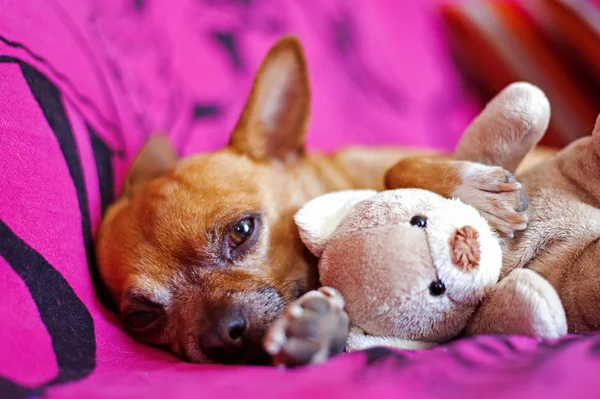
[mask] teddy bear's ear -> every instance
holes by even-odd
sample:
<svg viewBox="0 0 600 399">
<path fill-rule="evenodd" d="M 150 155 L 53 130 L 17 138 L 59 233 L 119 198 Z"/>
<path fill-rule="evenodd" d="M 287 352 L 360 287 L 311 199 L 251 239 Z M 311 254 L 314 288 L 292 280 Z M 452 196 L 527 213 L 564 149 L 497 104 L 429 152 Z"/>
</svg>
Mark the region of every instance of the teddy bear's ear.
<svg viewBox="0 0 600 399">
<path fill-rule="evenodd" d="M 307 203 L 295 214 L 294 219 L 299 229 L 301 239 L 306 246 L 315 256 L 320 257 L 328 240 L 344 217 L 346 216 L 355 205 L 377 194 L 375 190 L 345 190 L 331 193 L 315 198 Z"/>
<path fill-rule="evenodd" d="M 464 133 L 456 149 L 455 154 L 456 159 L 483 163 L 483 164 L 500 166 L 514 173 L 523 159 L 535 146 L 543 136 L 548 126 L 550 117 L 550 103 L 542 90 L 531 84 L 523 82 L 518 82 L 509 85 L 487 104 L 483 111 L 470 125 Z"/>
</svg>

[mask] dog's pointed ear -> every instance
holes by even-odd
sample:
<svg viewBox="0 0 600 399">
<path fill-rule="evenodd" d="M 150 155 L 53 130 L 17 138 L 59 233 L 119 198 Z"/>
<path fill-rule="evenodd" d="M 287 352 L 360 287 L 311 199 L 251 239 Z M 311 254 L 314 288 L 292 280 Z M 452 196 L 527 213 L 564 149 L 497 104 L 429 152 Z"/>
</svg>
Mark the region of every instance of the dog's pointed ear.
<svg viewBox="0 0 600 399">
<path fill-rule="evenodd" d="M 265 57 L 255 78 L 252 89 L 244 109 L 231 137 L 230 146 L 256 160 L 277 159 L 283 161 L 292 161 L 304 153 L 304 137 L 308 122 L 310 93 L 305 60 L 301 44 L 295 36 L 285 36 L 273 46 Z"/>
<path fill-rule="evenodd" d="M 295 214 L 294 218 L 295 222 L 299 229 L 300 237 L 305 245 L 313 255 L 317 257 L 321 256 L 329 239 L 339 224 L 355 205 L 377 194 L 375 190 L 346 190 L 326 194 L 312 200 L 307 203 Z"/>
<path fill-rule="evenodd" d="M 122 196 L 132 197 L 139 188 L 153 179 L 166 173 L 178 160 L 178 156 L 175 150 L 166 137 L 159 136 L 155 136 L 145 144 L 137 155 L 127 175 Z"/>
<path fill-rule="evenodd" d="M 550 103 L 543 91 L 534 85 L 524 82 L 517 82 L 509 85 L 491 100 L 480 114 L 465 131 L 455 151 L 455 158 L 459 160 L 466 160 L 491 165 L 501 166 L 514 174 L 521 162 L 542 138 L 548 126 L 550 118 Z"/>
</svg>

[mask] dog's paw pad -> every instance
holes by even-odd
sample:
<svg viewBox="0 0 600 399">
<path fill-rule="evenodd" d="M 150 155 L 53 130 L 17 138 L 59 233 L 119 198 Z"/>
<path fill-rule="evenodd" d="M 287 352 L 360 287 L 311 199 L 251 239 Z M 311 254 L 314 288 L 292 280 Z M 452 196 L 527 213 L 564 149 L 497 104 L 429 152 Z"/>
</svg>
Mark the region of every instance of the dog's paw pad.
<svg viewBox="0 0 600 399">
<path fill-rule="evenodd" d="M 349 329 L 349 318 L 343 309 L 344 301 L 338 292 L 328 287 L 324 287 L 319 290 L 309 292 L 290 305 L 272 326 L 264 341 L 264 348 L 272 356 L 274 365 L 289 367 L 321 362 L 333 355 L 343 352 Z"/>
</svg>

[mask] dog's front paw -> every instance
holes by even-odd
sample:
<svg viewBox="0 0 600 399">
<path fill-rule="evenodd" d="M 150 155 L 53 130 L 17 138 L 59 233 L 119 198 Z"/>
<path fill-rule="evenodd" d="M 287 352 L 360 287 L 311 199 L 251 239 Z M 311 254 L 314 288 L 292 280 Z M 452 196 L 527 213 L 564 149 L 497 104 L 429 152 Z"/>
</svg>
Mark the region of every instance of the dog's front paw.
<svg viewBox="0 0 600 399">
<path fill-rule="evenodd" d="M 461 175 L 462 180 L 454 194 L 464 202 L 478 209 L 490 224 L 503 235 L 510 238 L 514 237 L 514 232 L 526 229 L 528 219 L 526 213 L 528 206 L 528 200 L 524 189 L 511 173 L 500 167 L 488 166 L 471 162 Z"/>
<path fill-rule="evenodd" d="M 329 287 L 324 287 L 316 291 L 310 291 L 291 304 L 275 322 L 269 331 L 264 341 L 264 348 L 272 357 L 274 365 L 291 367 L 322 362 L 331 356 L 343 352 L 349 330 L 349 319 L 344 309 L 344 301 L 340 294 L 335 290 Z"/>
</svg>

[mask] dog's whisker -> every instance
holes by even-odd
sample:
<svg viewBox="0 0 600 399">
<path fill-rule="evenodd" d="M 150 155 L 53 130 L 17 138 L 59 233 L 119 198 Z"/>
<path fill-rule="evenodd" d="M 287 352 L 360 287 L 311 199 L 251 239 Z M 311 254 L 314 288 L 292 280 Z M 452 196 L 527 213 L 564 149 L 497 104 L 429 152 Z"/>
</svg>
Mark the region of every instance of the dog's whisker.
<svg viewBox="0 0 600 399">
<path fill-rule="evenodd" d="M 301 280 L 292 280 L 290 281 L 289 281 L 280 288 L 280 292 L 281 291 L 293 284 L 294 284 L 300 281 Z"/>
<path fill-rule="evenodd" d="M 278 283 L 277 282 L 276 283 L 277 279 L 274 279 L 265 284 L 265 288 L 270 289 L 277 289 L 275 288 Z"/>
<path fill-rule="evenodd" d="M 282 280 L 277 283 L 277 285 L 281 285 L 280 284 L 282 285 L 276 288 L 280 291 L 292 284 L 297 283 L 301 281 L 300 279 L 297 279 L 293 280 Z"/>
</svg>

